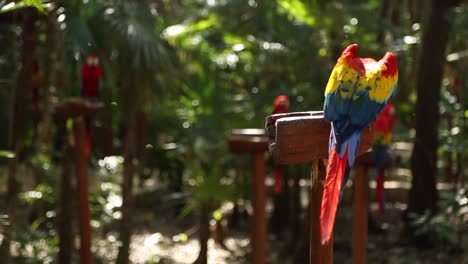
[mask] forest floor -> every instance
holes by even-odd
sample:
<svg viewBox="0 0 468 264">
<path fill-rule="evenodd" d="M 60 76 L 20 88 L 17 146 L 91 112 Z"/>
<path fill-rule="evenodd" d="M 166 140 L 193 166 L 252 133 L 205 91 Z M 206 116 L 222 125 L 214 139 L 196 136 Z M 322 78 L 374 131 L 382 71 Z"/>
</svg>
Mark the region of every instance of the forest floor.
<svg viewBox="0 0 468 264">
<path fill-rule="evenodd" d="M 431 248 L 417 247 L 405 238 L 403 231 L 402 213 L 405 208 L 406 193 L 409 186 L 405 184 L 398 185 L 396 181 L 394 187 L 387 190 L 387 198 L 385 218 L 379 225 L 384 227 L 384 231 L 380 230 L 374 231 L 370 227 L 368 243 L 368 263 L 410 264 L 453 263 L 468 264 L 468 250 L 456 250 L 440 245 Z M 167 214 L 163 215 L 143 212 L 137 216 L 135 235 L 133 237 L 131 258 L 133 263 L 192 264 L 198 256 L 198 242 L 194 223 L 196 223 L 196 215 L 189 216 L 185 219 L 179 219 L 174 215 Z M 238 229 L 226 229 L 225 247 L 220 246 L 210 239 L 208 256 L 210 264 L 239 264 L 250 263 L 249 258 L 250 247 L 248 219 L 245 219 Z M 352 190 L 349 190 L 343 201 L 338 212 L 334 240 L 334 263 L 352 263 L 352 233 L 351 229 L 352 217 Z M 269 234 L 267 245 L 267 258 L 269 264 L 302 264 L 292 258 L 292 254 L 297 248 L 291 249 L 287 239 L 277 239 Z M 371 204 L 370 213 L 375 222 L 380 222 L 381 218 L 377 215 L 375 202 Z M 468 235 L 466 232 L 460 235 L 461 245 L 468 245 Z M 180 233 L 188 234 L 188 240 L 184 242 L 180 241 Z M 307 183 L 302 191 L 307 192 Z M 443 192 L 444 185 L 439 185 Z M 392 187 L 392 181 L 387 186 Z M 103 247 L 104 252 L 110 252 Z M 373 199 L 371 194 L 369 199 Z"/>
<path fill-rule="evenodd" d="M 447 263 L 468 264 L 468 236 L 467 223 L 462 223 L 464 229 L 454 230 L 458 248 L 454 248 L 442 238 L 448 231 L 443 228 L 447 218 L 440 218 L 441 222 L 434 223 L 427 227 L 435 234 L 440 236 L 436 247 L 415 247 L 413 242 L 408 240 L 403 231 L 402 213 L 406 209 L 407 193 L 410 187 L 410 173 L 408 169 L 394 168 L 389 171 L 388 179 L 385 184 L 386 213 L 383 222 L 378 215 L 374 195 L 375 182 L 370 181 L 369 201 L 371 201 L 370 214 L 374 220 L 386 228 L 384 232 L 376 232 L 369 227 L 368 250 L 368 263 L 391 264 L 432 264 Z M 153 196 L 156 184 L 138 191 L 136 204 L 138 205 L 133 221 L 134 225 L 131 249 L 131 259 L 134 264 L 162 263 L 167 264 L 192 264 L 198 256 L 197 223 L 196 210 L 183 218 L 179 218 L 175 209 L 177 205 L 165 201 L 160 195 Z M 251 210 L 246 202 L 247 214 L 243 214 L 238 228 L 226 227 L 225 232 L 224 248 L 210 239 L 208 252 L 209 264 L 250 264 L 249 217 Z M 353 193 L 351 180 L 338 211 L 334 239 L 334 263 L 352 263 L 352 226 L 353 210 L 352 205 Z M 307 264 L 308 245 L 300 242 L 308 239 L 308 231 L 300 230 L 301 236 L 293 239 L 285 237 L 280 239 L 270 234 L 267 241 L 267 259 L 269 264 Z M 93 249 L 97 264 L 104 263 L 113 263 L 117 255 L 118 239 L 117 226 L 113 225 L 94 234 Z M 310 180 L 301 180 L 301 202 L 304 213 L 308 203 Z M 438 184 L 439 194 L 449 192 L 453 187 L 447 182 Z M 292 258 L 295 252 L 303 256 L 301 261 Z M 271 216 L 272 203 L 269 199 L 267 210 Z M 267 184 L 271 190 L 272 177 L 268 177 Z M 230 211 L 226 210 L 225 218 L 229 219 Z M 27 178 L 33 178 L 28 174 L 24 174 Z M 299 242 L 292 246 L 291 241 Z M 74 259 L 78 261 L 75 250 Z M 372 180 L 372 172 L 368 177 Z M 305 223 L 300 228 L 304 229 Z M 72 226 L 78 226 L 75 222 Z"/>
</svg>

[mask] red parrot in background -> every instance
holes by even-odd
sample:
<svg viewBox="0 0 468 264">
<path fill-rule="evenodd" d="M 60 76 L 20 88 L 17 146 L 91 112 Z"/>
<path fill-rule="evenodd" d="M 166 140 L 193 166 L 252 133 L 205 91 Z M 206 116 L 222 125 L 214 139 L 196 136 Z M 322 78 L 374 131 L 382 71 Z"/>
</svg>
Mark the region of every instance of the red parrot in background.
<svg viewBox="0 0 468 264">
<path fill-rule="evenodd" d="M 329 157 L 322 199 L 320 219 L 322 245 L 330 242 L 333 231 L 338 204 L 342 197 L 344 187 L 349 176 L 349 172 L 355 161 L 362 130 L 371 123 L 396 92 L 398 76 L 397 63 L 395 55 L 388 51 L 380 61 L 369 58 L 358 58 L 358 44 L 352 44 L 343 51 L 331 74 L 325 90 L 324 113 L 324 118 L 332 123 L 329 141 Z"/>
<path fill-rule="evenodd" d="M 99 60 L 96 54 L 92 54 L 86 59 L 86 63 L 82 66 L 81 71 L 82 82 L 81 95 L 86 98 L 90 100 L 98 100 L 100 96 L 101 92 L 102 82 L 102 78 L 103 72 L 99 65 Z M 86 121 L 86 155 L 89 156 L 91 152 L 91 129 L 92 127 L 90 118 L 87 118 Z"/>
<path fill-rule="evenodd" d="M 286 113 L 289 112 L 289 108 L 290 102 L 288 96 L 285 95 L 281 95 L 276 97 L 274 101 L 273 106 L 272 114 Z M 281 183 L 282 175 L 281 170 L 281 166 L 276 164 L 275 169 L 275 173 L 274 192 L 276 193 L 280 193 L 282 188 Z"/>
<path fill-rule="evenodd" d="M 395 119 L 394 115 L 395 111 L 393 104 L 389 103 L 382 111 L 377 117 L 374 123 L 374 138 L 373 151 L 375 163 L 375 167 L 377 172 L 376 183 L 376 199 L 378 203 L 379 212 L 382 218 L 384 212 L 384 202 L 383 198 L 384 188 L 385 172 L 384 163 L 386 159 L 388 147 L 391 142 L 392 138 L 393 125 Z"/>
</svg>

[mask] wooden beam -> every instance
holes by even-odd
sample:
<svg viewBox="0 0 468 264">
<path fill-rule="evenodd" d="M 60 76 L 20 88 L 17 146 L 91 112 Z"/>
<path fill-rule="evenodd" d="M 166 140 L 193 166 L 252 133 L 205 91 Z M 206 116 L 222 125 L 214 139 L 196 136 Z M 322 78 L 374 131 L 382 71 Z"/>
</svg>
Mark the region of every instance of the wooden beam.
<svg viewBox="0 0 468 264">
<path fill-rule="evenodd" d="M 54 116 L 59 120 L 66 120 L 68 117 L 74 119 L 75 166 L 77 181 L 78 209 L 80 240 L 80 263 L 84 264 L 88 264 L 92 263 L 91 244 L 90 210 L 88 196 L 89 196 L 88 187 L 88 158 L 85 150 L 86 140 L 86 126 L 84 118 L 93 116 L 100 110 L 103 108 L 103 104 L 99 102 L 94 102 L 81 98 L 68 98 L 56 105 L 54 109 Z M 66 249 L 67 245 L 65 244 L 61 244 L 60 252 Z M 62 256 L 61 259 L 68 258 L 68 256 Z M 61 236 L 61 239 L 68 239 L 65 237 Z"/>
<path fill-rule="evenodd" d="M 266 209 L 266 202 L 267 192 L 265 184 L 265 167 L 264 152 L 254 152 L 252 155 L 252 178 L 253 191 L 252 195 L 253 215 L 251 229 L 252 227 L 252 264 L 266 264 L 266 248 L 267 232 Z"/>
<path fill-rule="evenodd" d="M 358 263 L 367 264 L 367 255 L 368 233 L 368 182 L 367 167 L 364 165 L 358 162 L 355 169 L 356 173 L 354 183 L 354 201 L 353 205 L 354 209 L 353 217 L 352 248 L 352 263 Z"/>
<path fill-rule="evenodd" d="M 311 168 L 311 178 L 312 180 L 310 206 L 311 213 L 310 230 L 311 230 L 310 237 L 310 264 L 329 264 L 333 263 L 333 236 L 328 244 L 322 245 L 321 241 L 320 218 L 320 214 L 323 190 L 323 185 L 325 177 L 326 172 L 326 168 L 323 160 L 313 160 Z"/>
<path fill-rule="evenodd" d="M 271 153 L 276 162 L 280 164 L 291 164 L 309 162 L 320 159 L 326 159 L 328 156 L 328 144 L 330 131 L 331 127 L 329 122 L 324 119 L 322 111 L 314 111 L 312 112 L 298 112 L 283 114 L 279 114 L 268 116 L 266 120 L 266 130 L 268 137 L 268 146 Z M 358 153 L 364 153 L 371 147 L 373 135 L 371 125 L 363 131 L 361 141 L 358 149 Z"/>
<path fill-rule="evenodd" d="M 88 196 L 88 163 L 87 156 L 85 152 L 86 138 L 86 134 L 85 121 L 80 117 L 76 117 L 74 123 L 75 145 L 75 158 L 76 166 L 75 166 L 77 181 L 78 202 L 79 212 L 80 247 L 80 264 L 92 264 L 91 245 L 90 210 Z"/>
<path fill-rule="evenodd" d="M 76 97 L 74 98 L 69 98 L 64 100 L 57 104 L 54 110 L 54 115 L 57 119 L 64 120 L 68 118 L 75 118 L 80 116 L 89 117 L 94 115 L 103 108 L 103 104 L 99 102 L 92 102 L 86 99 Z"/>
<path fill-rule="evenodd" d="M 267 233 L 266 210 L 266 200 L 267 192 L 265 184 L 265 179 L 266 175 L 264 154 L 268 149 L 268 138 L 265 133 L 265 129 L 234 129 L 228 139 L 230 151 L 234 153 L 240 153 L 251 154 L 252 183 L 253 187 L 252 194 L 252 201 L 253 213 L 251 229 L 252 259 L 252 264 L 262 264 L 266 263 L 266 247 Z"/>
<path fill-rule="evenodd" d="M 265 129 L 234 129 L 228 139 L 230 151 L 234 153 L 244 153 L 265 152 L 268 150 L 268 138 L 265 133 Z"/>
</svg>

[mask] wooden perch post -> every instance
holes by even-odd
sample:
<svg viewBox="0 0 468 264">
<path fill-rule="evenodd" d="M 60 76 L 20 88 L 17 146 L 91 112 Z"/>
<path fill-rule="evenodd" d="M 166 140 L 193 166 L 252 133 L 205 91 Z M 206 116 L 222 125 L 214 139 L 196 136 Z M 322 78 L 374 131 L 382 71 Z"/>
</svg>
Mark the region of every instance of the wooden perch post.
<svg viewBox="0 0 468 264">
<path fill-rule="evenodd" d="M 90 102 L 84 99 L 78 98 L 70 98 L 59 103 L 55 108 L 54 114 L 57 119 L 64 120 L 68 118 L 73 118 L 74 122 L 74 130 L 75 156 L 75 168 L 77 180 L 78 198 L 78 204 L 80 239 L 80 263 L 84 264 L 88 264 L 92 263 L 91 244 L 90 212 L 88 198 L 88 160 L 85 152 L 86 138 L 86 131 L 84 117 L 90 117 L 92 116 L 103 107 L 101 103 L 94 102 Z M 63 174 L 63 177 L 67 177 L 68 175 Z"/>
<path fill-rule="evenodd" d="M 265 264 L 267 224 L 266 226 L 266 195 L 267 195 L 265 183 L 265 166 L 264 155 L 268 148 L 268 139 L 263 129 L 239 129 L 237 130 L 233 130 L 229 138 L 229 143 L 230 151 L 234 153 L 251 153 L 251 159 L 253 190 L 252 196 L 253 214 L 251 237 L 252 249 L 252 264 Z"/>
<path fill-rule="evenodd" d="M 277 163 L 284 164 L 290 164 L 312 162 L 311 176 L 312 174 L 311 211 L 310 263 L 314 263 L 326 264 L 333 263 L 333 237 L 329 244 L 321 245 L 320 232 L 320 211 L 323 188 L 323 181 L 326 173 L 324 160 L 328 158 L 328 145 L 330 130 L 330 123 L 323 118 L 323 112 L 319 111 L 311 112 L 298 112 L 268 116 L 266 120 L 266 130 L 269 138 L 268 143 L 269 149 Z M 372 138 L 372 132 L 370 127 L 364 130 L 358 150 L 358 155 L 362 154 L 371 146 Z M 363 204 L 367 207 L 367 201 L 360 200 L 356 203 Z"/>
<path fill-rule="evenodd" d="M 368 173 L 368 169 L 376 167 L 373 153 L 368 151 L 357 158 L 355 166 L 354 193 L 354 202 L 353 206 L 354 210 L 353 217 L 353 235 L 352 239 L 353 243 L 352 250 L 352 263 L 360 263 L 367 264 L 368 225 L 369 186 Z M 390 161 L 386 159 L 383 165 L 385 168 L 389 166 Z"/>
</svg>

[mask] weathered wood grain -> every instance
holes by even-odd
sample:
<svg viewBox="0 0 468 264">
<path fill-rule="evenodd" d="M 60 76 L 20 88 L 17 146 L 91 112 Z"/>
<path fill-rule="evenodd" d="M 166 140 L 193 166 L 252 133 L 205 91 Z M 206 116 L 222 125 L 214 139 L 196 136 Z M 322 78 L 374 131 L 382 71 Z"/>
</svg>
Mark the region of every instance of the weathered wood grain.
<svg viewBox="0 0 468 264">
<path fill-rule="evenodd" d="M 277 163 L 284 164 L 291 164 L 307 162 L 319 159 L 326 159 L 328 156 L 328 143 L 331 126 L 329 122 L 324 119 L 322 111 L 313 111 L 311 112 L 297 112 L 282 114 L 271 115 L 266 118 L 266 129 L 268 137 L 268 147 L 273 157 Z M 371 125 L 363 131 L 358 153 L 364 153 L 369 149 L 372 144 L 372 139 L 373 135 Z"/>
</svg>

